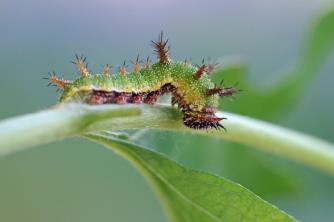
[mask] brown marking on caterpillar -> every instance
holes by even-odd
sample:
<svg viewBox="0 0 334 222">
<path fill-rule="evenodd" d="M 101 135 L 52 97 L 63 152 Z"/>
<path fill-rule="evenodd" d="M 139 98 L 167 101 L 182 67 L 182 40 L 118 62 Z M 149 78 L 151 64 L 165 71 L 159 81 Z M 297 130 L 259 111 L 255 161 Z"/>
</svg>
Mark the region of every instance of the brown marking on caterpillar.
<svg viewBox="0 0 334 222">
<path fill-rule="evenodd" d="M 193 75 L 194 79 L 196 80 L 200 79 L 200 77 L 204 74 L 206 70 L 206 66 L 203 64 L 202 64 Z"/>
<path fill-rule="evenodd" d="M 123 93 L 118 93 L 120 94 L 116 96 L 115 100 L 117 104 L 123 104 L 127 103 L 127 101 L 128 95 L 127 95 Z"/>
<path fill-rule="evenodd" d="M 130 99 L 130 103 L 139 104 L 143 102 L 143 95 L 139 93 L 138 94 L 134 93 L 133 93 L 132 97 Z"/>
<path fill-rule="evenodd" d="M 137 104 L 144 103 L 152 105 L 154 105 L 157 101 L 160 96 L 166 93 L 173 92 L 171 91 L 175 88 L 170 84 L 166 84 L 157 90 L 138 93 L 136 92 L 128 93 L 113 91 L 92 90 L 88 95 L 87 98 L 89 104 L 97 105 L 104 104 L 116 103 L 118 104 L 133 103 Z"/>
<path fill-rule="evenodd" d="M 95 95 L 92 95 L 89 100 L 89 104 L 94 105 L 98 105 L 105 104 L 106 102 L 105 100 L 107 99 L 104 97 L 99 96 Z"/>
<path fill-rule="evenodd" d="M 177 103 L 178 108 L 182 111 L 186 110 L 190 110 L 190 109 L 189 105 L 177 91 L 175 88 L 172 93 L 172 96 L 171 101 L 172 105 L 176 105 Z"/>
<path fill-rule="evenodd" d="M 215 86 L 214 88 L 210 89 L 208 89 L 207 94 L 207 96 L 211 96 L 215 94 L 219 94 L 223 89 L 224 88 L 218 87 Z"/>
<path fill-rule="evenodd" d="M 159 95 L 155 92 L 151 92 L 147 94 L 143 101 L 143 102 L 147 104 L 154 105 L 157 101 L 159 97 Z"/>
<path fill-rule="evenodd" d="M 169 62 L 168 54 L 169 48 L 170 47 L 166 47 L 168 42 L 168 39 L 164 40 L 163 37 L 163 33 L 162 30 L 159 36 L 157 41 L 151 41 L 152 44 L 155 49 L 156 54 L 160 64 L 168 64 Z"/>
<path fill-rule="evenodd" d="M 217 110 L 211 107 L 204 107 L 202 110 L 202 112 L 209 114 L 214 114 L 216 111 Z"/>
</svg>

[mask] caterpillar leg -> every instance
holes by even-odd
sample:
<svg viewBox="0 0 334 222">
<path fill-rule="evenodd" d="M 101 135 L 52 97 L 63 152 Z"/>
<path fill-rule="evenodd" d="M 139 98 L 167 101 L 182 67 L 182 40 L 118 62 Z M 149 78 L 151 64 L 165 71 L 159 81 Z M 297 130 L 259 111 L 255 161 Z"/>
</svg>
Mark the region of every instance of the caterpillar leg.
<svg viewBox="0 0 334 222">
<path fill-rule="evenodd" d="M 205 112 L 185 111 L 183 117 L 183 122 L 187 127 L 195 129 L 211 129 L 213 128 L 218 129 L 223 128 L 226 132 L 226 128 L 222 125 L 220 123 L 221 119 L 222 120 L 227 118 L 220 118 L 216 116 L 213 112 L 209 111 L 210 112 Z"/>
</svg>

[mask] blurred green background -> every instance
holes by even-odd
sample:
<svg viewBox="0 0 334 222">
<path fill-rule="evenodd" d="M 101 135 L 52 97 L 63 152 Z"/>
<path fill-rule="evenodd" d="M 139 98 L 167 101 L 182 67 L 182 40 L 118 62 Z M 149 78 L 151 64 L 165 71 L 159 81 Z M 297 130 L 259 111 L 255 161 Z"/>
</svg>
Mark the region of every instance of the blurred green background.
<svg viewBox="0 0 334 222">
<path fill-rule="evenodd" d="M 118 66 L 125 59 L 135 59 L 138 52 L 144 58 L 149 55 L 153 56 L 149 41 L 157 36 L 163 29 L 170 39 L 172 58 L 183 60 L 187 58 L 199 63 L 204 58 L 210 57 L 214 59 L 229 56 L 241 56 L 248 65 L 249 80 L 253 85 L 261 87 L 279 78 L 279 71 L 294 64 L 303 46 L 304 38 L 313 19 L 334 2 L 327 0 L 266 1 L 262 0 L 236 1 L 178 1 L 174 0 L 114 1 L 101 0 L 91 1 L 77 1 L 1 0 L 0 5 L 0 86 L 0 119 L 44 109 L 54 104 L 57 98 L 54 88 L 46 88 L 46 82 L 40 78 L 53 70 L 69 79 L 76 77 L 76 71 L 70 62 L 76 53 L 83 53 L 88 56 L 89 68 L 98 73 L 106 62 Z M 0 158 L 0 221 L 54 222 L 59 221 L 167 221 L 156 198 L 141 176 L 127 162 L 99 145 L 80 139 L 71 139 Z M 140 136 L 138 142 L 158 151 L 188 167 L 214 173 L 236 181 L 302 221 L 333 221 L 334 215 L 334 177 L 301 165 L 245 147 L 193 135 L 156 132 L 149 132 Z M 334 57 L 332 53 L 301 97 L 295 101 L 293 109 L 269 121 L 334 142 L 334 121 L 333 84 Z M 233 102 L 228 101 L 224 103 L 238 103 L 238 99 Z"/>
</svg>

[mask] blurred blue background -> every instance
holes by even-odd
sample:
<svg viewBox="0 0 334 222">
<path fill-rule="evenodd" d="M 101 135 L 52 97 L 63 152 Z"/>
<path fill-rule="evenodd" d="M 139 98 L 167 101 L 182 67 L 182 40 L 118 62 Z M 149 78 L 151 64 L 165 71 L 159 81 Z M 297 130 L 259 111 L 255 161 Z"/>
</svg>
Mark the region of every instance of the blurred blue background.
<svg viewBox="0 0 334 222">
<path fill-rule="evenodd" d="M 263 87 L 272 78 L 276 78 L 280 70 L 294 63 L 303 45 L 304 37 L 313 19 L 334 2 L 327 0 L 266 1 L 262 0 L 236 1 L 178 1 L 174 0 L 112 1 L 103 0 L 89 1 L 79 1 L 1 0 L 0 5 L 0 86 L 0 119 L 48 108 L 56 102 L 57 95 L 41 78 L 53 70 L 69 79 L 73 79 L 77 74 L 71 62 L 75 53 L 83 53 L 88 56 L 89 68 L 95 72 L 100 72 L 104 64 L 108 63 L 117 67 L 124 59 L 133 60 L 138 53 L 144 58 L 149 55 L 153 57 L 149 43 L 163 29 L 170 39 L 172 58 L 178 60 L 189 58 L 198 63 L 204 58 L 210 57 L 214 59 L 229 56 L 240 56 L 247 62 L 250 82 Z M 41 222 L 72 221 L 166 221 L 158 201 L 141 176 L 124 160 L 100 146 L 81 139 L 70 139 L 9 156 L 0 158 L 0 221 L 12 222 L 21 221 Z M 334 178 L 318 171 L 245 147 L 229 148 L 228 143 L 224 146 L 221 141 L 211 141 L 209 148 L 204 139 L 184 134 L 178 135 L 171 133 L 147 133 L 145 141 L 139 141 L 148 147 L 159 151 L 189 167 L 215 173 L 238 182 L 302 221 L 332 221 L 334 201 Z M 281 125 L 320 137 L 333 142 L 334 123 L 333 82 L 334 58 L 333 54 L 326 61 L 292 111 L 273 122 Z M 230 156 L 231 152 L 244 152 L 246 149 L 252 160 L 261 159 L 261 172 L 248 167 L 246 159 Z"/>
</svg>

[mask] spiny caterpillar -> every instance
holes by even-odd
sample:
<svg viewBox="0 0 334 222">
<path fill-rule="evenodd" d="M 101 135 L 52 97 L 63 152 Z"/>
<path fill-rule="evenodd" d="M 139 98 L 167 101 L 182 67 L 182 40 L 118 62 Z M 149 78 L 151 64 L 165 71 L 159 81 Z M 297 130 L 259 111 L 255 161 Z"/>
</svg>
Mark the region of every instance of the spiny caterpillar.
<svg viewBox="0 0 334 222">
<path fill-rule="evenodd" d="M 59 99 L 59 103 L 75 100 L 94 105 L 115 103 L 120 104 L 131 103 L 138 104 L 142 103 L 154 105 L 160 96 L 168 93 L 172 93 L 171 103 L 178 106 L 183 115 L 183 123 L 188 127 L 196 129 L 209 129 L 213 128 L 218 129 L 225 127 L 219 123 L 225 118 L 216 117 L 215 113 L 218 103 L 219 97 L 231 96 L 239 91 L 234 87 L 217 86 L 209 79 L 209 74 L 214 70 L 214 65 L 210 64 L 206 66 L 204 62 L 199 66 L 192 65 L 187 62 L 180 62 L 172 61 L 168 55 L 169 47 L 167 46 L 168 40 L 163 38 L 162 31 L 157 41 L 151 41 L 158 59 L 156 63 L 150 64 L 149 57 L 141 68 L 139 58 L 133 63 L 133 72 L 126 72 L 125 62 L 119 69 L 117 74 L 109 75 L 109 65 L 105 66 L 101 74 L 90 74 L 87 69 L 86 58 L 77 56 L 74 62 L 73 62 L 78 70 L 80 77 L 73 81 L 64 80 L 63 78 L 59 78 L 53 73 L 48 77 L 49 85 L 54 85 L 63 91 Z"/>
</svg>

